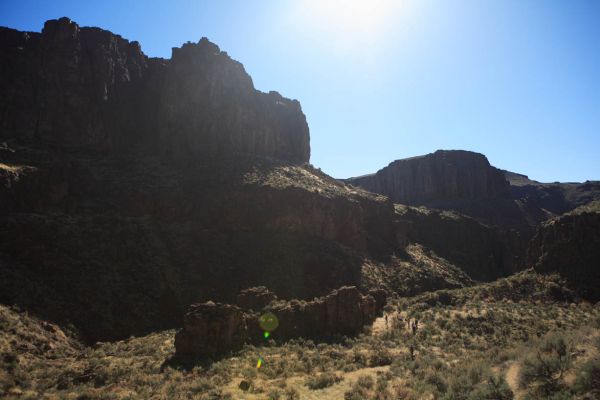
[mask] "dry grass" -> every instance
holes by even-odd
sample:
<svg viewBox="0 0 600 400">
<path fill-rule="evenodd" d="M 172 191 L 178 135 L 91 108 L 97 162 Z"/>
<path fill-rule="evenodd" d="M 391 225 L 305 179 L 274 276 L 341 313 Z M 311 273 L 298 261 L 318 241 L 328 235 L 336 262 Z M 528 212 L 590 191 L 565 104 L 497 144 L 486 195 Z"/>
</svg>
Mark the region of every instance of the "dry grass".
<svg viewBox="0 0 600 400">
<path fill-rule="evenodd" d="M 597 368 L 600 310 L 588 304 L 538 300 L 541 296 L 533 296 L 534 301 L 526 301 L 519 295 L 515 285 L 538 283 L 535 293 L 542 292 L 542 278 L 522 275 L 510 280 L 437 294 L 436 303 L 429 305 L 425 302 L 429 295 L 394 301 L 389 310 L 392 321 L 397 317 L 419 319 L 419 328 L 415 336 L 405 326 L 377 321 L 372 332 L 335 343 L 314 343 L 303 339 L 262 347 L 246 346 L 242 351 L 215 362 L 201 362 L 185 367 L 172 362 L 174 331 L 166 331 L 113 343 L 100 343 L 92 347 L 83 347 L 57 328 L 5 307 L 1 309 L 2 322 L 0 383 L 5 395 L 15 398 L 41 398 L 90 399 L 128 398 L 132 399 L 161 398 L 186 399 L 405 399 L 506 398 L 536 396 L 539 385 L 535 380 L 519 386 L 521 366 L 542 344 L 548 332 L 563 337 L 572 345 L 574 354 L 557 387 L 557 393 L 574 398 L 593 395 Z M 238 386 L 243 379 L 251 384 L 249 390 L 243 392 Z M 266 361 L 260 368 L 255 368 L 258 356 Z M 512 288 L 500 297 L 500 288 Z M 414 360 L 408 354 L 412 345 Z"/>
</svg>

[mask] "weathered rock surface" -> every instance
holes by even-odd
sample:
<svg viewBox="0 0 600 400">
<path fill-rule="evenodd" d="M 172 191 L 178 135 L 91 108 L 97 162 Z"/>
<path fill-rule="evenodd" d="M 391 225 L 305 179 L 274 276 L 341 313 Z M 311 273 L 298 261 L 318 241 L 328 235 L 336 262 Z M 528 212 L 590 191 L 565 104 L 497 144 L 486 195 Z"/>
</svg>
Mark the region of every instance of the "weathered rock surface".
<svg viewBox="0 0 600 400">
<path fill-rule="evenodd" d="M 5 148 L 0 148 L 4 166 L 0 166 L 0 264 L 0 303 L 18 305 L 46 319 L 76 326 L 87 341 L 115 340 L 156 330 L 181 326 L 185 305 L 210 300 L 233 303 L 241 288 L 266 285 L 280 298 L 313 299 L 343 285 L 359 285 L 364 257 L 386 257 L 394 248 L 393 205 L 383 197 L 348 188 L 309 166 L 296 166 L 283 163 L 234 164 L 216 169 L 212 166 L 179 166 L 161 162 L 152 157 L 114 158 L 74 151 L 58 151 L 44 147 L 29 147 L 8 140 Z"/>
<path fill-rule="evenodd" d="M 310 154 L 308 127 L 299 103 L 285 98 L 275 92 L 263 93 L 255 90 L 251 79 L 241 65 L 204 37 L 198 44 L 187 43 L 181 48 L 174 48 L 171 60 L 150 59 L 143 54 L 139 43 L 128 41 L 108 31 L 97 28 L 80 27 L 68 18 L 47 21 L 41 33 L 23 32 L 0 27 L 0 137 L 28 139 L 61 147 L 84 148 L 112 153 L 151 150 L 179 161 L 192 159 L 209 161 L 220 160 L 225 156 L 271 157 L 294 163 L 308 162 Z"/>
<path fill-rule="evenodd" d="M 244 310 L 253 310 L 258 311 L 262 309 L 273 301 L 277 299 L 277 296 L 266 288 L 265 286 L 260 286 L 244 289 L 238 294 L 236 298 L 236 305 Z"/>
<path fill-rule="evenodd" d="M 365 325 L 371 324 L 378 314 L 376 300 L 370 295 L 363 296 L 356 287 L 342 287 L 325 296 L 308 302 L 295 300 L 287 302 L 278 302 L 264 308 L 261 312 L 271 312 L 279 319 L 279 326 L 271 335 L 277 340 L 287 340 L 300 337 L 307 338 L 325 338 L 340 335 L 354 335 L 360 333 Z M 175 340 L 176 354 L 182 356 L 213 357 L 226 352 L 240 349 L 244 342 L 263 342 L 263 332 L 258 325 L 259 313 L 242 314 L 242 310 L 236 306 L 225 304 L 216 304 L 210 301 L 206 303 L 191 305 L 185 315 L 183 329 L 177 333 Z"/>
<path fill-rule="evenodd" d="M 593 301 L 600 301 L 600 238 L 600 203 L 596 202 L 594 208 L 593 205 L 585 206 L 572 212 L 544 223 L 531 241 L 528 250 L 528 262 L 538 272 L 545 273 L 558 272 L 576 289 L 579 295 Z"/>
<path fill-rule="evenodd" d="M 501 171 L 491 166 L 484 155 L 472 152 L 458 150 L 454 151 L 439 150 L 434 153 L 419 157 L 397 160 L 372 175 L 347 179 L 348 182 L 374 192 L 383 194 L 391 198 L 394 202 L 412 205 L 426 205 L 441 199 L 445 200 L 460 199 L 477 200 L 501 197 L 510 197 L 510 187 Z"/>
<path fill-rule="evenodd" d="M 453 210 L 475 218 L 481 222 L 505 229 L 515 229 L 529 236 L 538 220 L 532 221 L 527 210 L 512 199 L 510 186 L 502 171 L 490 165 L 486 157 L 482 154 L 459 150 L 439 150 L 431 154 L 395 161 L 374 174 L 344 180 L 347 182 L 373 192 L 385 195 L 396 203 L 448 210 Z"/>
<path fill-rule="evenodd" d="M 314 338 L 324 338 L 339 335 L 354 335 L 360 333 L 365 325 L 371 324 L 377 316 L 377 305 L 375 299 L 370 295 L 362 295 L 356 287 L 347 286 L 336 290 L 326 296 L 305 302 L 294 300 L 266 308 L 279 318 L 279 328 L 272 334 L 275 339 L 287 340 L 295 337 Z"/>
<path fill-rule="evenodd" d="M 183 329 L 175 335 L 175 347 L 178 355 L 189 355 L 205 357 L 214 357 L 229 351 L 233 351 L 241 349 L 248 336 L 247 326 L 241 309 L 233 305 L 210 302 L 191 305 L 185 315 Z"/>
<path fill-rule="evenodd" d="M 590 202 L 600 200 L 600 182 L 596 181 L 587 181 L 583 183 L 570 182 L 560 183 L 562 182 L 544 183 L 538 182 L 530 179 L 525 175 L 515 173 L 508 171 L 503 171 L 504 175 L 511 185 L 511 191 L 513 198 L 523 204 L 527 204 L 528 209 L 539 209 L 539 216 L 535 219 L 539 222 L 565 213 L 573 210 Z"/>
<path fill-rule="evenodd" d="M 415 244 L 417 243 L 425 246 L 464 271 L 473 279 L 479 281 L 489 281 L 512 274 L 524 267 L 524 255 L 528 240 L 515 231 L 505 231 L 485 225 L 472 218 L 449 211 L 443 211 L 399 205 L 396 205 L 399 225 L 404 227 L 407 242 Z"/>
</svg>

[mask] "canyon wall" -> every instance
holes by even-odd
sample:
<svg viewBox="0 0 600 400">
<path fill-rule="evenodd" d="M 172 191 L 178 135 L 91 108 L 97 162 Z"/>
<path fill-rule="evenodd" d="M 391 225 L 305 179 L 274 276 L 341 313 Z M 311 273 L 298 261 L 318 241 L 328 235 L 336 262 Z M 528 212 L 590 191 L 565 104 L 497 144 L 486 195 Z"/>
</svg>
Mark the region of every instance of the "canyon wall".
<svg viewBox="0 0 600 400">
<path fill-rule="evenodd" d="M 178 160 L 220 160 L 224 156 L 271 157 L 295 163 L 308 162 L 310 154 L 308 125 L 298 101 L 287 99 L 275 92 L 263 93 L 255 90 L 251 79 L 242 66 L 205 38 L 173 49 L 171 60 L 149 58 L 143 54 L 139 43 L 128 41 L 108 31 L 97 28 L 80 27 L 68 18 L 46 21 L 42 33 L 22 32 L 0 27 L 0 113 L 0 138 L 18 138 L 65 148 L 82 148 L 107 152 L 151 151 Z"/>
</svg>

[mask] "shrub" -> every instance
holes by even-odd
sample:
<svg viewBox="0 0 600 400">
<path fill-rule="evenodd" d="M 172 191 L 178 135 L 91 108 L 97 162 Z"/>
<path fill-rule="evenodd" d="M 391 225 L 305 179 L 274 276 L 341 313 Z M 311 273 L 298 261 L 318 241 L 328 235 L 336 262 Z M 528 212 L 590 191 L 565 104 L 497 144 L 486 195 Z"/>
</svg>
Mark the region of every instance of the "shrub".
<svg viewBox="0 0 600 400">
<path fill-rule="evenodd" d="M 375 383 L 373 378 L 369 375 L 362 375 L 360 376 L 359 376 L 355 384 L 365 389 L 369 389 L 373 388 L 374 384 Z"/>
<path fill-rule="evenodd" d="M 344 379 L 331 372 L 325 372 L 323 373 L 308 377 L 306 380 L 306 385 L 312 390 L 316 390 L 323 389 L 327 387 L 331 386 L 340 381 Z"/>
<path fill-rule="evenodd" d="M 300 399 L 300 395 L 298 391 L 296 389 L 292 388 L 289 388 L 285 390 L 285 392 L 286 400 L 298 400 Z"/>
<path fill-rule="evenodd" d="M 573 349 L 571 345 L 567 343 L 562 336 L 555 334 L 545 338 L 534 352 L 525 358 L 521 369 L 520 380 L 520 384 L 523 388 L 529 385 L 534 385 L 534 391 L 544 396 L 549 396 L 556 392 L 558 392 L 562 384 L 562 378 L 564 374 L 571 366 L 571 353 Z"/>
<path fill-rule="evenodd" d="M 574 388 L 579 393 L 584 394 L 588 393 L 599 399 L 600 395 L 600 360 L 590 360 L 582 366 L 581 370 L 578 373 L 576 379 Z"/>
<path fill-rule="evenodd" d="M 391 353 L 386 349 L 381 346 L 377 346 L 371 354 L 369 360 L 369 364 L 371 367 L 382 366 L 390 365 L 393 361 Z"/>
</svg>

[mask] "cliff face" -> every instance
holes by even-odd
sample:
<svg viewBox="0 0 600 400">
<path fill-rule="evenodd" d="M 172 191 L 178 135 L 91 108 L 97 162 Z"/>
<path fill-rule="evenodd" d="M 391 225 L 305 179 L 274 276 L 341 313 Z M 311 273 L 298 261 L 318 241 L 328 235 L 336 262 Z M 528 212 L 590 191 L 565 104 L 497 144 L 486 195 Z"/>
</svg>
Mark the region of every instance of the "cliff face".
<svg viewBox="0 0 600 400">
<path fill-rule="evenodd" d="M 596 202 L 555 219 L 548 221 L 539 228 L 529 245 L 528 252 L 528 262 L 536 271 L 544 273 L 559 272 L 572 285 L 576 288 L 581 296 L 592 301 L 600 301 L 600 293 L 597 289 L 600 285 L 600 226 L 600 202 Z"/>
<path fill-rule="evenodd" d="M 299 103 L 286 99 L 274 92 L 267 94 L 256 91 L 243 66 L 206 39 L 174 49 L 171 60 L 149 59 L 142 53 L 140 45 L 98 28 L 83 28 L 66 18 L 47 21 L 41 33 L 22 32 L 0 27 L 0 89 L 3 95 L 0 101 L 0 137 L 29 139 L 62 147 L 83 148 L 115 152 L 149 149 L 179 158 L 189 156 L 206 160 L 219 159 L 223 154 L 272 157 L 295 163 L 307 162 L 310 156 L 308 127 Z"/>
<path fill-rule="evenodd" d="M 393 162 L 373 175 L 347 179 L 346 182 L 374 192 L 384 194 L 397 203 L 456 211 L 472 217 L 485 224 L 492 225 L 505 229 L 516 229 L 526 237 L 531 235 L 533 227 L 543 218 L 539 216 L 539 209 L 529 209 L 527 204 L 522 204 L 512 199 L 510 185 L 501 171 L 490 165 L 485 156 L 474 152 L 455 150 L 451 151 L 439 150 L 434 153 L 423 156 L 399 160 Z"/>
<path fill-rule="evenodd" d="M 373 175 L 347 179 L 349 182 L 374 192 L 384 194 L 391 198 L 394 202 L 411 205 L 419 205 L 428 204 L 440 199 L 447 200 L 461 199 L 472 200 L 478 200 L 510 196 L 510 188 L 501 171 L 491 166 L 485 156 L 480 154 L 466 151 L 447 151 L 439 150 L 434 153 L 420 157 L 416 157 L 394 161 Z"/>
<path fill-rule="evenodd" d="M 399 220 L 399 225 L 405 228 L 406 241 L 423 245 L 435 251 L 436 255 L 441 257 L 459 267 L 473 279 L 480 281 L 489 281 L 507 276 L 523 268 L 524 262 L 523 257 L 527 241 L 514 231 L 505 231 L 479 223 L 475 219 L 451 212 L 427 209 L 422 207 L 418 208 L 400 205 L 396 205 L 396 210 Z"/>
<path fill-rule="evenodd" d="M 264 285 L 282 298 L 314 298 L 345 284 L 360 284 L 363 257 L 379 257 L 391 253 L 394 247 L 393 206 L 388 200 L 362 191 L 350 190 L 333 179 L 307 166 L 274 163 L 221 166 L 181 166 L 160 162 L 154 157 L 128 157 L 115 159 L 96 154 L 19 146 L 11 143 L 0 149 L 0 286 L 0 302 L 19 306 L 46 319 L 76 326 L 87 340 L 112 340 L 179 325 L 187 304 L 211 300 L 232 302 L 241 287 Z"/>
</svg>

